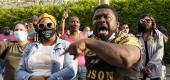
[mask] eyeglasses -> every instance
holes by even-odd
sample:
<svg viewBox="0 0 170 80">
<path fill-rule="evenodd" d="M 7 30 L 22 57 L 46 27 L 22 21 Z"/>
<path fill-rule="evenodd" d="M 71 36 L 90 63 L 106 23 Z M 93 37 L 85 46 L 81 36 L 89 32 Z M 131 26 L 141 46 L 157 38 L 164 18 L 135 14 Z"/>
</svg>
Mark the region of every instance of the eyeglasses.
<svg viewBox="0 0 170 80">
<path fill-rule="evenodd" d="M 149 19 L 141 19 L 141 21 L 145 21 L 149 22 L 153 20 Z"/>
<path fill-rule="evenodd" d="M 146 23 L 147 22 L 148 23 L 152 21 L 152 19 L 140 19 L 140 23 Z"/>
<path fill-rule="evenodd" d="M 48 29 L 52 29 L 53 28 L 52 23 L 47 23 L 46 25 L 44 24 L 38 24 L 38 29 L 42 30 L 46 27 Z"/>
<path fill-rule="evenodd" d="M 143 19 L 148 22 L 153 21 L 150 19 Z"/>
</svg>

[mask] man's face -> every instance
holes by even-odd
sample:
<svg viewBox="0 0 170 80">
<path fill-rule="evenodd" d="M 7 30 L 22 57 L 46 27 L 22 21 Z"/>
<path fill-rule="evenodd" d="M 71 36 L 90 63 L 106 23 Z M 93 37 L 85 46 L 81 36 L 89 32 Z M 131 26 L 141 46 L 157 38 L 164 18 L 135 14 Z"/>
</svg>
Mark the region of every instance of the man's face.
<svg viewBox="0 0 170 80">
<path fill-rule="evenodd" d="M 114 31 L 115 33 L 118 27 L 118 23 L 115 15 L 111 9 L 105 8 L 100 8 L 102 9 L 97 9 L 94 14 L 93 19 L 93 26 L 95 29 L 94 28 L 95 34 L 95 35 L 103 40 L 107 40 Z"/>
<path fill-rule="evenodd" d="M 152 23 L 152 19 L 151 21 L 150 17 L 146 16 L 142 19 L 141 18 L 143 27 L 145 30 L 149 30 L 153 28 Z"/>
<path fill-rule="evenodd" d="M 78 18 L 76 17 L 71 17 L 69 20 L 69 25 L 70 31 L 73 31 L 74 32 L 79 30 L 80 26 L 80 22 Z"/>
</svg>

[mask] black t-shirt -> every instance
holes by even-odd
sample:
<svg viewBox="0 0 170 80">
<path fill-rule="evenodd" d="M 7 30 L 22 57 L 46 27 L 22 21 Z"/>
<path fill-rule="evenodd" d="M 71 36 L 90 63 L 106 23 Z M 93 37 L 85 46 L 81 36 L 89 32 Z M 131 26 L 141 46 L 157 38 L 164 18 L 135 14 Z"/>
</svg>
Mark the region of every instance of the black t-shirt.
<svg viewBox="0 0 170 80">
<path fill-rule="evenodd" d="M 119 68 L 111 65 L 100 59 L 95 56 L 86 56 L 86 64 L 88 72 L 87 73 L 87 80 L 138 80 L 139 73 L 139 69 L 138 64 L 132 65 L 134 66 L 128 69 Z"/>
<path fill-rule="evenodd" d="M 89 50 L 89 52 L 87 49 L 86 56 L 86 64 L 88 72 L 87 73 L 87 80 L 138 80 L 139 74 L 140 73 L 139 64 L 140 61 L 139 60 L 136 64 L 132 65 L 132 67 L 125 69 L 126 68 L 121 68 L 114 66 L 111 65 L 107 63 L 101 59 L 96 56 L 96 54 Z M 140 48 L 140 45 L 138 40 L 134 35 L 121 32 L 120 32 L 116 35 L 116 39 L 115 37 L 111 42 L 111 43 L 115 43 L 123 45 L 132 45 L 136 46 Z M 134 54 L 136 54 L 135 52 Z"/>
</svg>

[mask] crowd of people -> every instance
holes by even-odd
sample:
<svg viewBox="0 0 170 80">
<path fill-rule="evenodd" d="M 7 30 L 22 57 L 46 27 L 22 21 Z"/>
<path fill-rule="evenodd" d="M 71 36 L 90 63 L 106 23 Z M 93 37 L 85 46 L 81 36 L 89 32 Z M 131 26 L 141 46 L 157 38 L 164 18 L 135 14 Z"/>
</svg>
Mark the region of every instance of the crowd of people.
<svg viewBox="0 0 170 80">
<path fill-rule="evenodd" d="M 44 13 L 38 17 L 36 16 L 31 17 L 29 22 L 18 21 L 14 23 L 14 28 L 12 33 L 9 27 L 4 27 L 3 34 L 0 35 L 0 80 L 165 80 L 165 74 L 161 71 L 165 70 L 165 66 L 163 67 L 164 46 L 166 46 L 168 39 L 167 30 L 163 27 L 158 27 L 152 15 L 147 13 L 141 16 L 138 22 L 138 32 L 135 34 L 130 33 L 130 29 L 127 23 L 123 22 L 119 20 L 119 16 L 114 8 L 106 4 L 100 4 L 95 8 L 94 13 L 92 20 L 92 27 L 88 26 L 83 27 L 81 32 L 80 27 L 81 22 L 78 16 L 70 16 L 67 9 L 64 10 L 61 21 L 60 25 L 57 24 L 57 20 L 54 16 Z M 68 19 L 68 23 L 66 26 L 66 19 Z M 93 28 L 93 30 L 90 29 Z"/>
</svg>

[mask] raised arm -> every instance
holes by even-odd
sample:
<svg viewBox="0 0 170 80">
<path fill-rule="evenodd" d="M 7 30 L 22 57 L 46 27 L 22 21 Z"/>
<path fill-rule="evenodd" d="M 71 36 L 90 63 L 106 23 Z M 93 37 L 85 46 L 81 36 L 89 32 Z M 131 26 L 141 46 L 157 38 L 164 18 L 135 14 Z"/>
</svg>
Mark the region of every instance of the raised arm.
<svg viewBox="0 0 170 80">
<path fill-rule="evenodd" d="M 67 17 L 68 19 L 68 11 L 69 10 L 65 9 L 62 16 L 61 25 L 60 23 L 61 29 L 61 34 L 62 36 L 65 32 L 65 21 Z"/>
</svg>

